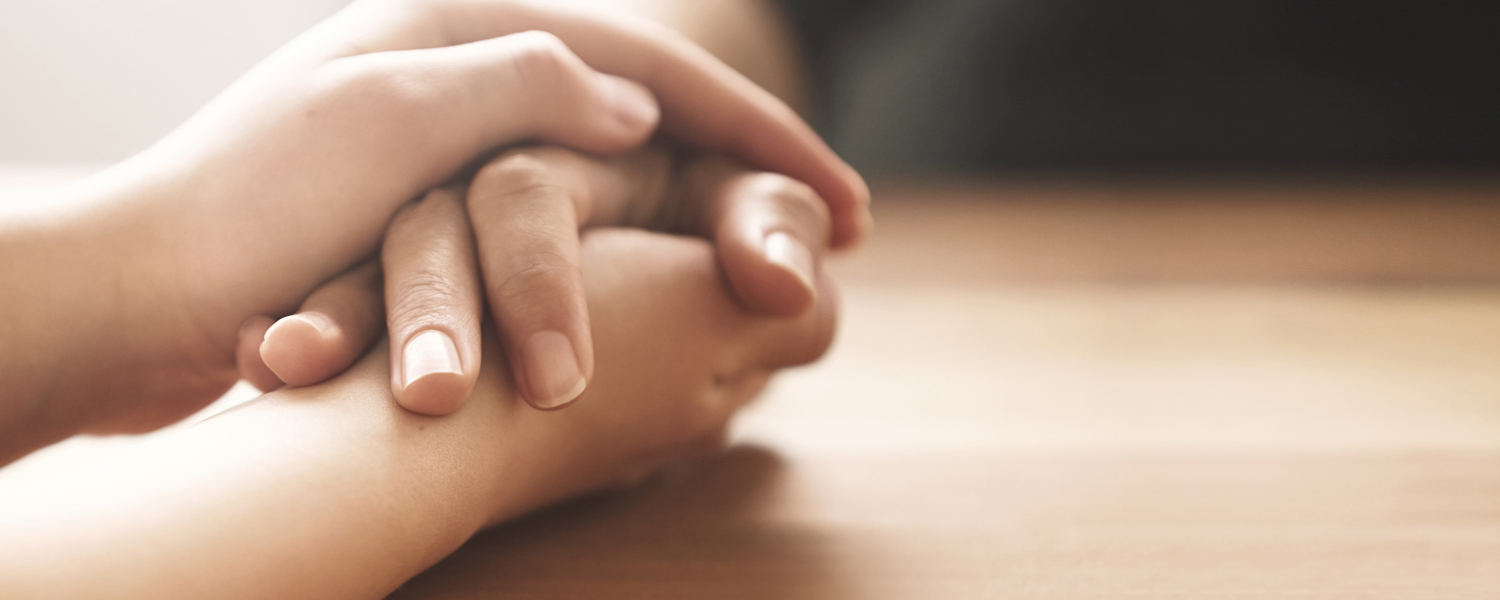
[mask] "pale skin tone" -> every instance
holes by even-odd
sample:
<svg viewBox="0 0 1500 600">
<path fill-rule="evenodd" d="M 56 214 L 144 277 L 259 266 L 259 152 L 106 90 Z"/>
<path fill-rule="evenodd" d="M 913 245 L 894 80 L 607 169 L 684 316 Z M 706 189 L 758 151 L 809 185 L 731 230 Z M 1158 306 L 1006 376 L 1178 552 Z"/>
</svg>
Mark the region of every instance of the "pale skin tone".
<svg viewBox="0 0 1500 600">
<path fill-rule="evenodd" d="M 589 152 L 619 152 L 641 143 L 661 117 L 662 130 L 699 147 L 723 150 L 748 163 L 805 181 L 829 210 L 828 245 L 850 245 L 868 228 L 864 185 L 782 103 L 669 29 L 612 13 L 594 13 L 519 1 L 360 1 L 275 54 L 164 141 L 136 158 L 59 194 L 49 210 L 0 222 L 0 268 L 8 282 L 0 303 L 0 395 L 0 464 L 75 433 L 146 431 L 173 422 L 216 398 L 239 377 L 235 358 L 242 326 L 254 316 L 291 314 L 319 286 L 376 252 L 384 228 L 399 208 L 496 146 L 520 139 L 545 140 Z M 562 260 L 549 276 L 506 292 L 503 306 L 491 305 L 504 347 L 521 349 L 512 368 L 518 381 L 528 382 L 525 323 L 560 333 L 574 350 L 577 372 L 586 380 L 595 364 L 576 269 Z M 576 256 L 576 214 L 572 230 L 540 216 L 557 235 L 517 254 Z M 392 379 L 393 393 L 406 407 L 433 414 L 456 409 L 463 400 L 410 398 L 402 379 Z M 459 375 L 472 381 L 479 361 L 467 359 Z M 521 395 L 532 403 L 555 401 L 523 388 Z M 762 257 L 762 271 L 787 270 Z M 799 242 L 817 254 L 820 239 Z M 484 265 L 483 286 L 498 271 Z M 517 321 L 512 314 L 541 315 Z"/>
<path fill-rule="evenodd" d="M 587 312 L 578 290 L 574 233 L 581 226 L 618 223 L 660 208 L 661 196 L 650 189 L 625 202 L 628 209 L 592 212 L 593 202 L 568 183 L 576 173 L 551 161 L 511 155 L 482 169 L 466 200 L 480 244 L 480 282 L 471 287 L 485 289 L 508 356 L 516 363 L 515 376 L 528 401 L 540 408 L 561 408 L 585 387 L 592 362 L 587 347 Z M 791 180 L 740 187 L 737 209 L 721 211 L 724 223 L 698 223 L 690 230 L 719 242 L 729 278 L 747 305 L 767 315 L 795 315 L 810 307 L 814 297 L 812 262 L 829 246 L 849 246 L 848 226 L 831 228 L 787 207 L 775 196 L 818 197 L 818 190 Z M 389 296 L 388 327 L 393 334 L 392 387 L 403 406 L 427 414 L 443 414 L 459 406 L 473 382 L 479 351 L 477 324 L 481 310 L 469 291 L 425 284 L 434 278 L 451 281 L 455 270 L 432 274 L 386 251 Z M 376 320 L 365 311 L 350 310 L 338 290 L 345 286 L 338 280 L 306 299 L 295 315 L 275 321 L 268 317 L 251 318 L 241 330 L 237 355 L 242 373 L 264 391 L 285 384 L 306 385 L 324 380 L 350 365 L 375 336 Z M 567 3 L 591 10 L 616 9 L 643 16 L 679 31 L 776 96 L 796 105 L 801 104 L 801 72 L 789 31 L 770 4 L 751 0 L 723 0 L 707 3 L 650 0 L 576 1 Z M 689 194 L 677 209 L 697 209 L 701 194 Z M 374 268 L 350 274 L 355 279 L 375 276 Z M 868 222 L 856 218 L 854 231 L 866 231 Z M 835 224 L 843 216 L 833 210 Z"/>
<path fill-rule="evenodd" d="M 830 282 L 817 270 L 815 305 L 795 317 L 757 316 L 727 289 L 722 263 L 705 241 L 632 230 L 598 229 L 586 236 L 580 259 L 601 364 L 596 383 L 567 411 L 540 412 L 526 405 L 512 385 L 491 328 L 479 327 L 488 348 L 474 391 L 464 406 L 446 417 L 422 416 L 399 407 L 389 390 L 389 359 L 384 342 L 347 372 L 320 386 L 281 389 L 256 401 L 76 472 L 48 475 L 75 484 L 61 489 L 20 478 L 5 479 L 0 494 L 0 587 L 26 597 L 378 598 L 454 549 L 478 529 L 575 493 L 634 481 L 664 463 L 714 451 L 722 445 L 729 416 L 759 390 L 775 369 L 816 360 L 831 341 L 836 303 Z M 541 161 L 601 216 L 631 207 L 619 202 L 666 189 L 709 198 L 702 213 L 688 213 L 679 228 L 724 222 L 722 211 L 763 209 L 766 201 L 826 225 L 822 202 L 781 176 L 747 171 L 717 159 L 693 159 L 671 183 L 659 149 L 605 160 L 549 147 L 516 151 L 496 160 Z M 441 189 L 403 210 L 386 234 L 383 251 L 451 269 L 454 239 L 467 240 L 470 227 L 460 194 Z M 349 276 L 334 281 L 346 307 L 375 315 L 388 289 L 375 277 Z M 462 283 L 462 271 L 444 275 Z"/>
<path fill-rule="evenodd" d="M 575 215 L 586 226 L 629 225 L 686 233 L 717 240 L 728 281 L 744 304 L 761 314 L 797 316 L 813 305 L 822 252 L 794 253 L 775 246 L 791 236 L 824 246 L 828 212 L 812 189 L 784 176 L 747 170 L 719 158 L 695 157 L 677 162 L 661 147 L 609 158 L 592 157 L 557 148 L 521 148 L 502 154 L 483 167 L 468 189 L 448 188 L 429 194 L 453 200 L 467 196 L 468 214 L 477 222 L 512 222 L 515 212 L 538 202 Z M 456 340 L 475 340 L 474 346 L 460 346 L 457 353 L 461 362 L 477 362 L 481 318 L 486 304 L 497 314 L 504 312 L 505 288 L 485 286 L 481 281 L 506 281 L 485 272 L 506 264 L 515 244 L 483 244 L 486 234 L 479 235 L 478 254 L 465 228 L 453 227 L 412 242 L 414 225 L 433 220 L 428 201 L 406 207 L 394 220 L 382 251 L 389 332 L 396 346 L 415 344 L 413 339 L 435 329 Z M 320 381 L 341 371 L 382 331 L 379 307 L 351 301 L 347 290 L 371 284 L 380 269 L 364 264 L 314 292 L 298 315 L 284 319 L 266 335 L 253 323 L 242 330 L 238 356 L 243 372 L 263 390 L 273 389 L 286 379 L 266 364 L 280 361 L 296 367 L 298 380 Z M 325 322 L 330 333 L 308 341 L 295 339 L 282 325 L 310 315 Z M 460 377 L 441 379 L 428 376 L 423 383 L 467 389 Z M 510 231 L 506 237 L 515 240 L 549 232 Z M 393 363 L 393 390 L 406 383 Z M 768 254 L 777 268 L 766 269 Z"/>
<path fill-rule="evenodd" d="M 730 150 L 752 164 L 775 168 L 776 156 L 799 158 L 806 184 L 706 154 L 685 158 L 672 178 L 671 157 L 658 147 L 606 159 L 552 147 L 511 150 L 484 164 L 472 186 L 439 188 L 414 203 L 395 202 L 368 247 L 337 243 L 388 202 L 376 187 L 414 180 L 399 168 L 431 158 L 442 148 L 413 150 L 390 169 L 360 160 L 395 160 L 338 145 L 352 131 L 280 122 L 267 98 L 297 90 L 284 76 L 319 48 L 314 34 L 276 57 L 149 154 L 60 196 L 63 207 L 0 223 L 0 271 L 16 283 L 0 304 L 0 339 L 21 341 L 0 350 L 0 389 L 25 391 L 0 398 L 0 463 L 68 432 L 149 430 L 218 395 L 226 363 L 260 368 L 268 388 L 280 382 L 263 359 L 275 338 L 256 344 L 256 315 L 288 313 L 297 302 L 264 301 L 279 294 L 325 314 L 343 344 L 304 374 L 309 384 L 355 365 L 319 386 L 288 388 L 65 477 L 79 484 L 64 491 L 8 479 L 0 498 L 0 588 L 24 597 L 379 597 L 454 549 L 475 531 L 568 495 L 633 481 L 664 463 L 718 449 L 731 413 L 756 393 L 775 369 L 814 360 L 826 350 L 833 331 L 834 295 L 817 264 L 825 249 L 857 239 L 866 224 L 859 185 L 831 161 L 818 167 L 820 144 L 798 145 L 799 130 L 752 94 L 719 98 L 720 110 L 738 100 L 775 136 L 729 131 L 683 98 L 739 85 L 671 90 L 694 77 L 691 69 L 654 86 L 670 127 L 676 106 L 701 146 Z M 538 412 L 534 395 L 515 385 L 528 370 L 505 362 L 515 330 L 481 321 L 559 294 L 585 307 L 588 352 L 599 354 L 588 387 L 568 411 Z M 436 417 L 416 413 L 401 359 L 381 337 L 382 320 L 398 339 L 466 320 L 465 383 L 428 396 L 450 398 Z M 573 253 L 574 287 L 537 285 L 513 294 L 495 286 L 495 263 L 534 250 L 503 239 L 525 230 L 505 226 L 551 214 L 568 218 L 542 251 Z M 629 139 L 638 123 L 597 101 L 593 113 L 616 115 L 574 132 L 533 113 L 516 126 L 534 137 L 600 152 L 588 141 Z M 509 38 L 506 62 L 542 46 L 545 65 L 558 60 L 552 37 Z M 578 226 L 646 225 L 707 237 L 711 242 L 622 230 L 597 230 L 576 243 Z M 765 251 L 771 233 L 795 238 L 808 252 L 795 266 Z M 271 116 L 248 124 L 234 120 L 237 105 L 267 110 Z M 173 156 L 205 152 L 205 162 L 187 167 Z M 389 23 L 346 19 L 333 30 Z M 537 188 L 550 191 L 533 203 L 515 198 Z M 520 3 L 452 3 L 469 9 Z M 571 20 L 554 22 L 566 42 Z M 485 25 L 466 12 L 462 28 Z M 432 63 L 406 76 L 431 74 Z"/>
<path fill-rule="evenodd" d="M 377 598 L 450 552 L 478 529 L 578 492 L 626 483 L 666 462 L 713 451 L 721 445 L 727 418 L 759 389 L 773 369 L 810 360 L 824 351 L 833 331 L 832 291 L 823 280 L 818 305 L 797 318 L 767 318 L 749 313 L 725 288 L 711 247 L 702 241 L 629 230 L 603 230 L 586 235 L 581 258 L 600 362 L 595 384 L 567 411 L 536 411 L 518 397 L 497 352 L 488 352 L 472 396 L 457 412 L 443 417 L 421 416 L 397 406 L 388 386 L 388 357 L 383 343 L 344 374 L 320 386 L 283 389 L 190 428 L 174 432 L 66 477 L 81 484 L 62 494 L 12 478 L 0 495 L 0 587 L 23 598 L 117 597 L 122 598 Z"/>
</svg>

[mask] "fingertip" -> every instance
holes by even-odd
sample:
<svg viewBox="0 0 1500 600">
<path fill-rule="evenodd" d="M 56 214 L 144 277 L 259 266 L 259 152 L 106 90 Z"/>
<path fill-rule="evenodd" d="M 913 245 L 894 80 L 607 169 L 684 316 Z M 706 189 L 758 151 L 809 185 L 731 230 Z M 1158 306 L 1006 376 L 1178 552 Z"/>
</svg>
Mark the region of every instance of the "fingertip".
<svg viewBox="0 0 1500 600">
<path fill-rule="evenodd" d="M 472 391 L 475 377 L 466 374 L 454 340 L 445 332 L 429 329 L 412 336 L 406 343 L 401 355 L 400 378 L 395 393 L 398 404 L 410 411 L 431 416 L 451 414 L 461 408 Z"/>
<path fill-rule="evenodd" d="M 762 314 L 778 316 L 799 316 L 813 307 L 817 300 L 817 258 L 807 245 L 790 233 L 783 231 L 763 232 L 753 228 L 730 235 L 720 236 L 720 254 L 731 285 L 740 299 L 753 311 Z"/>
<path fill-rule="evenodd" d="M 811 309 L 793 319 L 780 319 L 764 321 L 765 327 L 761 329 L 757 344 L 758 348 L 754 365 L 764 369 L 776 369 L 799 366 L 814 362 L 826 354 L 837 338 L 839 293 L 831 278 L 824 276 L 818 279 L 818 298 Z"/>
<path fill-rule="evenodd" d="M 550 399 L 537 400 L 529 395 L 526 399 L 528 404 L 537 410 L 546 411 L 560 410 L 569 406 L 575 402 L 587 388 L 587 379 L 580 378 L 574 387 Z"/>
<path fill-rule="evenodd" d="M 648 88 L 636 82 L 611 75 L 598 73 L 601 94 L 612 118 L 625 128 L 630 136 L 643 140 L 653 132 L 657 126 L 660 118 L 660 107 L 655 97 Z"/>
<path fill-rule="evenodd" d="M 563 408 L 575 401 L 587 387 L 587 378 L 579 356 L 572 341 L 563 333 L 549 330 L 533 334 L 524 342 L 521 368 L 517 374 L 518 381 L 524 382 L 524 396 L 529 405 L 541 410 L 555 410 Z"/>
<path fill-rule="evenodd" d="M 407 410 L 420 414 L 431 416 L 441 416 L 451 414 L 463 407 L 472 391 L 473 380 L 460 373 L 430 373 L 408 384 L 397 396 L 397 403 Z"/>
<path fill-rule="evenodd" d="M 873 216 L 867 203 L 854 206 L 844 214 L 837 215 L 830 239 L 830 249 L 845 252 L 854 250 L 859 246 L 872 234 L 874 226 Z"/>
<path fill-rule="evenodd" d="M 340 328 L 325 314 L 309 311 L 282 318 L 269 327 L 259 348 L 259 353 L 265 365 L 288 385 L 299 387 L 317 384 L 337 374 L 344 367 L 339 340 L 342 336 Z"/>
<path fill-rule="evenodd" d="M 816 296 L 815 280 L 816 276 L 816 257 L 810 248 L 792 235 L 782 231 L 773 231 L 763 238 L 763 253 L 767 262 L 785 274 L 790 275 L 795 284 L 787 289 L 803 292 L 802 294 L 792 294 L 806 298 L 798 304 L 810 304 Z"/>
<path fill-rule="evenodd" d="M 269 392 L 281 386 L 282 382 L 278 377 L 264 362 L 260 354 L 260 348 L 267 332 L 274 322 L 269 317 L 255 316 L 247 320 L 239 330 L 236 351 L 236 360 L 241 376 L 262 392 Z"/>
<path fill-rule="evenodd" d="M 869 236 L 873 228 L 873 219 L 870 209 L 872 198 L 872 193 L 867 182 L 853 167 L 839 159 L 840 179 L 847 193 L 838 195 L 824 195 L 833 218 L 829 244 L 831 249 L 848 251 L 859 245 Z"/>
<path fill-rule="evenodd" d="M 840 159 L 844 173 L 844 179 L 847 181 L 850 188 L 854 206 L 865 209 L 870 205 L 872 194 L 867 182 L 854 168 Z"/>
</svg>

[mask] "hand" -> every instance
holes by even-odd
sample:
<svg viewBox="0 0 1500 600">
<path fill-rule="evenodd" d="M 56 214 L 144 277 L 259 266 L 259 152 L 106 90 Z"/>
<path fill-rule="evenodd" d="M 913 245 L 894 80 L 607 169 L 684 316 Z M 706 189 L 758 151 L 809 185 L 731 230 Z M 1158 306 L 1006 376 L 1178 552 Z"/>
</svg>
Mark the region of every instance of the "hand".
<svg viewBox="0 0 1500 600">
<path fill-rule="evenodd" d="M 744 304 L 760 314 L 795 316 L 814 306 L 820 261 L 827 245 L 828 213 L 822 200 L 808 187 L 781 175 L 747 170 L 721 158 L 694 157 L 680 170 L 672 169 L 666 150 L 655 148 L 612 158 L 589 157 L 557 147 L 514 149 L 482 167 L 461 202 L 462 188 L 442 188 L 403 210 L 392 223 L 383 251 L 390 337 L 397 352 L 392 352 L 393 390 L 403 406 L 429 415 L 456 411 L 472 386 L 478 365 L 482 298 L 488 298 L 513 375 L 527 400 L 540 408 L 558 408 L 578 396 L 594 366 L 587 311 L 583 303 L 576 233 L 580 226 L 645 226 L 714 239 L 730 282 Z M 352 281 L 365 281 L 374 271 L 363 266 L 316 291 L 297 314 L 276 322 L 260 317 L 242 331 L 239 356 L 242 372 L 265 391 L 281 384 L 308 385 L 329 378 L 351 364 L 378 335 L 382 325 L 369 309 L 343 300 Z"/>
<path fill-rule="evenodd" d="M 75 432 L 145 431 L 180 418 L 217 396 L 238 377 L 232 360 L 239 327 L 252 315 L 289 313 L 317 287 L 374 251 L 389 219 L 400 206 L 449 178 L 475 157 L 507 143 L 531 138 L 593 152 L 623 151 L 642 142 L 655 127 L 660 101 L 666 131 L 685 141 L 808 181 L 831 206 L 830 237 L 837 246 L 858 240 L 868 223 L 864 185 L 788 108 L 673 32 L 635 18 L 516 0 L 369 0 L 357 2 L 270 57 L 160 144 L 74 190 L 87 209 L 71 213 L 67 231 L 12 256 L 48 256 L 68 264 L 6 265 L 6 273 L 33 273 L 2 301 L 9 314 L 28 314 L 27 322 L 5 327 L 13 339 L 28 339 L 28 348 L 0 355 L 15 373 L 3 373 L 9 394 L 0 410 L 0 426 L 31 432 L 0 450 L 0 461 Z M 65 308 L 56 302 L 64 293 L 80 299 Z M 78 284 L 42 281 L 65 277 Z"/>
<path fill-rule="evenodd" d="M 665 463 L 713 451 L 722 444 L 727 421 L 761 386 L 772 369 L 814 359 L 827 348 L 835 325 L 833 290 L 822 277 L 816 307 L 795 318 L 770 318 L 751 314 L 727 292 L 710 245 L 695 239 L 629 230 L 594 230 L 585 235 L 580 254 L 600 363 L 593 386 L 567 411 L 534 411 L 517 397 L 493 332 L 486 327 L 484 361 L 472 398 L 458 412 L 435 419 L 398 408 L 391 395 L 383 342 L 346 373 L 320 386 L 283 389 L 200 423 L 112 453 L 64 473 L 32 471 L 37 477 L 0 479 L 0 588 L 11 598 L 380 598 L 458 547 L 477 530 L 575 493 L 628 483 Z M 347 288 L 373 306 L 381 296 L 380 286 Z"/>
<path fill-rule="evenodd" d="M 508 444 L 527 452 L 527 464 L 543 478 L 530 502 L 502 506 L 490 522 L 502 521 L 549 502 L 601 487 L 632 482 L 666 464 L 719 451 L 725 443 L 729 419 L 762 390 L 776 370 L 812 362 L 822 356 L 832 343 L 837 321 L 837 294 L 832 280 L 820 274 L 814 283 L 819 291 L 815 304 L 798 316 L 766 317 L 746 310 L 725 285 L 722 268 L 711 245 L 695 239 L 619 229 L 597 229 L 586 234 L 581 258 L 600 363 L 593 386 L 580 397 L 576 406 L 565 411 L 534 411 L 518 405 Z M 488 352 L 482 378 L 503 368 L 491 368 L 498 352 Z"/>
</svg>

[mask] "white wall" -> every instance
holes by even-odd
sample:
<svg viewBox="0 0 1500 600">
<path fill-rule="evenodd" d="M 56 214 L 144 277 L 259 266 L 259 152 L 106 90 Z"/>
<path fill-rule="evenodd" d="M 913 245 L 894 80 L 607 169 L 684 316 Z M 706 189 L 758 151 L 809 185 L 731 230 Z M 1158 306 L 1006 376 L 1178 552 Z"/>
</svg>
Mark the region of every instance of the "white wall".
<svg viewBox="0 0 1500 600">
<path fill-rule="evenodd" d="M 115 161 L 135 153 L 171 130 L 261 58 L 339 8 L 348 0 L 0 0 L 0 161 Z"/>
</svg>

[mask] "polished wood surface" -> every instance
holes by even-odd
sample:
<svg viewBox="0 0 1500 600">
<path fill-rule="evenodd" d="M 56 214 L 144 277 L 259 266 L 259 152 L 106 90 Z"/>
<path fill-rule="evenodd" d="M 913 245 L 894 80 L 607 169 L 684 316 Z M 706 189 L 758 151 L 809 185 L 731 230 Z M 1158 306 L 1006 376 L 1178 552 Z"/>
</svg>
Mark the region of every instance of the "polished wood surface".
<svg viewBox="0 0 1500 600">
<path fill-rule="evenodd" d="M 736 423 L 736 446 L 714 460 L 673 468 L 636 489 L 576 500 L 483 534 L 397 592 L 395 598 L 1310 598 L 1500 598 L 1500 184 L 1145 185 L 994 183 L 886 186 L 877 197 L 878 234 L 860 254 L 836 262 L 845 308 L 839 339 L 826 361 L 783 375 Z M 11 466 L 24 469 L 85 456 L 107 441 L 76 439 Z"/>
<path fill-rule="evenodd" d="M 952 188 L 910 185 L 884 190 L 876 207 L 878 234 L 861 253 L 835 265 L 844 289 L 845 316 L 837 346 L 819 365 L 786 374 L 738 423 L 739 445 L 718 459 L 669 472 L 638 490 L 579 501 L 481 535 L 397 593 L 395 598 L 1287 598 L 1500 598 L 1500 201 L 1500 188 L 1471 184 L 1397 188 L 1319 185 L 1250 187 L 989 184 Z"/>
</svg>

